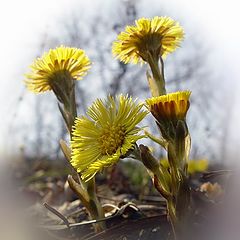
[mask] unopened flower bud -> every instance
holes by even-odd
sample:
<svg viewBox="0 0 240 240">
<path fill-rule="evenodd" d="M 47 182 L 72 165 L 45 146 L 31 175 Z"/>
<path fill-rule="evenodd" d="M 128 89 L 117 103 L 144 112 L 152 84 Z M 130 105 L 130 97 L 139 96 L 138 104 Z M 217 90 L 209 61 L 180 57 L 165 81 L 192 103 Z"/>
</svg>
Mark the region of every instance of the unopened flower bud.
<svg viewBox="0 0 240 240">
<path fill-rule="evenodd" d="M 155 174 L 159 167 L 159 161 L 153 157 L 148 147 L 141 144 L 140 143 L 139 149 L 140 147 L 140 152 L 142 161 L 145 166 L 151 171 Z"/>
</svg>

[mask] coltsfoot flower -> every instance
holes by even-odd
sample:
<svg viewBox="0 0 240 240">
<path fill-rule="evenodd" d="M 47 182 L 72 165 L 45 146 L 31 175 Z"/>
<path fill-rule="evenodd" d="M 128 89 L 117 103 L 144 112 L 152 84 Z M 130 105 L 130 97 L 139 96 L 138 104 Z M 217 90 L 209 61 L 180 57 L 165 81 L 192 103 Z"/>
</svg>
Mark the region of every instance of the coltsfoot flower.
<svg viewBox="0 0 240 240">
<path fill-rule="evenodd" d="M 146 103 L 149 109 L 152 114 L 157 120 L 158 122 L 176 120 L 184 120 L 185 118 L 190 105 L 189 99 L 191 92 L 189 91 L 184 91 L 180 92 L 177 92 L 164 95 L 157 97 L 150 98 L 146 100 Z"/>
<path fill-rule="evenodd" d="M 113 44 L 112 53 L 123 62 L 126 63 L 132 62 L 132 63 L 136 64 L 143 61 L 148 61 L 149 55 L 154 58 L 159 59 L 160 56 L 165 57 L 169 53 L 173 52 L 179 45 L 184 36 L 183 28 L 179 24 L 179 23 L 173 20 L 169 17 L 159 17 L 157 16 L 152 19 L 144 18 L 135 21 L 136 25 L 132 26 L 126 26 L 125 32 L 121 32 L 118 36 L 116 41 Z"/>
<path fill-rule="evenodd" d="M 25 82 L 28 89 L 33 92 L 37 93 L 44 92 L 50 90 L 54 90 L 54 86 L 57 84 L 63 84 L 60 82 L 65 80 L 63 79 L 69 78 L 75 80 L 79 80 L 83 78 L 86 74 L 90 67 L 90 62 L 89 58 L 85 54 L 85 52 L 81 49 L 60 46 L 55 49 L 51 49 L 40 58 L 37 58 L 31 66 L 31 72 L 25 75 L 26 79 Z"/>
<path fill-rule="evenodd" d="M 74 127 L 73 128 L 72 139 L 71 143 L 72 155 L 71 163 L 76 170 L 81 173 L 81 176 L 83 180 L 87 181 L 94 177 L 95 174 L 104 168 L 113 165 L 122 157 L 127 154 L 130 150 L 134 148 L 136 141 L 144 136 L 138 134 L 141 129 L 135 126 L 146 116 L 147 112 L 142 110 L 142 104 L 138 104 L 129 97 L 127 96 L 119 95 L 115 100 L 110 95 L 106 101 L 98 99 L 90 106 L 87 112 L 88 117 L 76 118 Z"/>
</svg>

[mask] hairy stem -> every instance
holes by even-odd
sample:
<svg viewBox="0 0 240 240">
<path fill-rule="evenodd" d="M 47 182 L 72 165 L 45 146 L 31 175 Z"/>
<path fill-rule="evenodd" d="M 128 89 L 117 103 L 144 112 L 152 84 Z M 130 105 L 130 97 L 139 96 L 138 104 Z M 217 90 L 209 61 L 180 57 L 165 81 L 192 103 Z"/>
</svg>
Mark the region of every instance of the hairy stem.
<svg viewBox="0 0 240 240">
<path fill-rule="evenodd" d="M 154 97 L 161 96 L 159 95 L 164 95 L 166 94 L 165 83 L 163 68 L 164 68 L 162 59 L 161 62 L 161 70 L 160 70 L 158 58 L 154 58 L 151 54 L 149 54 L 148 59 L 148 63 L 150 67 L 152 73 L 153 79 L 150 79 L 154 82 L 151 84 L 150 83 L 150 88 L 154 87 L 153 86 L 157 89 L 153 92 L 151 88 L 151 90 L 154 95 Z"/>
<path fill-rule="evenodd" d="M 96 220 L 104 218 L 104 212 L 102 207 L 97 197 L 96 192 L 95 178 L 94 178 L 87 182 L 81 181 L 81 176 L 77 173 L 79 183 L 75 182 L 72 177 L 69 177 L 68 181 L 71 188 L 78 196 L 81 201 L 88 211 L 91 219 L 96 219 Z M 77 113 L 75 93 L 75 83 L 74 79 L 66 79 L 66 81 L 62 83 L 66 92 L 63 96 L 67 96 L 63 98 L 61 102 L 63 105 L 63 109 L 59 107 L 60 110 L 69 132 L 70 138 L 72 140 L 72 130 Z M 104 222 L 100 222 L 95 224 L 94 223 L 94 227 L 97 232 L 102 231 L 106 227 Z"/>
</svg>

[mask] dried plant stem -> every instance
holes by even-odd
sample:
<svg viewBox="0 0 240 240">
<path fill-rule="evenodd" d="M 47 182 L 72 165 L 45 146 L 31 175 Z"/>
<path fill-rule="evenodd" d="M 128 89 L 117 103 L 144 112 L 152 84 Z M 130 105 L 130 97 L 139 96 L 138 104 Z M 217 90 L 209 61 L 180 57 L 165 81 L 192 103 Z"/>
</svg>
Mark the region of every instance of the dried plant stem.
<svg viewBox="0 0 240 240">
<path fill-rule="evenodd" d="M 46 203 L 42 204 L 51 212 L 60 218 L 64 223 L 67 227 L 69 227 L 69 223 L 66 217 L 64 216 L 58 211 L 57 210 Z"/>
</svg>

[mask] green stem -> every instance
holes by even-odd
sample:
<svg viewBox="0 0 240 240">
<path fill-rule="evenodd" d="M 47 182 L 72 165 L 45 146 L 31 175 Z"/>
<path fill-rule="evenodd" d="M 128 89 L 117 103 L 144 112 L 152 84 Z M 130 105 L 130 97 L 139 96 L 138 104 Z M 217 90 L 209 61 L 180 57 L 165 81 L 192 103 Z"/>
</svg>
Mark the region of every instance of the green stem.
<svg viewBox="0 0 240 240">
<path fill-rule="evenodd" d="M 161 69 L 161 75 L 164 82 L 164 86 L 165 84 L 165 80 L 164 67 L 164 63 L 162 57 L 160 57 Z M 166 94 L 166 89 L 165 92 Z"/>
<path fill-rule="evenodd" d="M 68 126 L 68 130 L 71 138 L 72 140 L 72 128 L 74 124 L 75 119 L 77 116 L 76 102 L 75 97 L 75 93 L 74 88 L 70 93 L 68 98 L 66 102 L 64 102 L 64 109 L 65 113 L 67 116 L 67 120 L 66 125 Z"/>
<path fill-rule="evenodd" d="M 175 146 L 172 142 L 169 141 L 168 145 L 167 154 L 170 170 L 172 181 L 172 187 L 171 185 L 172 191 L 174 196 L 177 196 L 178 192 L 179 180 L 178 175 L 178 171 L 177 166 L 178 168 L 177 162 L 177 158 Z"/>
<path fill-rule="evenodd" d="M 163 61 L 160 57 L 161 61 L 161 72 L 160 70 L 158 60 L 158 58 L 154 58 L 150 53 L 148 56 L 148 63 L 151 69 L 153 77 L 154 84 L 153 84 L 157 89 L 156 93 L 154 93 L 155 97 L 163 95 L 167 94 L 166 93 L 165 85 L 164 72 L 164 68 Z M 150 84 L 150 88 L 152 87 Z"/>
<path fill-rule="evenodd" d="M 87 190 L 89 197 L 89 210 L 92 218 L 95 219 L 102 219 L 105 217 L 103 209 L 96 194 L 96 190 L 95 177 L 87 182 Z M 100 222 L 93 226 L 95 226 L 95 230 L 98 232 L 106 228 L 105 222 Z"/>
<path fill-rule="evenodd" d="M 82 181 L 80 176 L 78 173 L 78 179 L 79 183 L 74 183 L 73 179 L 69 178 L 70 180 L 70 186 L 74 192 L 76 192 L 83 204 L 89 212 L 91 219 L 101 219 L 105 217 L 103 209 L 97 197 L 96 192 L 95 178 L 94 178 L 87 182 Z M 72 128 L 74 124 L 75 119 L 77 116 L 77 112 L 75 94 L 75 82 L 72 78 L 70 79 L 66 79 L 66 81 L 62 83 L 62 87 L 65 87 L 67 94 L 62 90 L 61 95 L 65 97 L 60 99 L 64 100 L 61 101 L 64 107 L 62 114 L 70 135 L 70 139 L 72 139 Z M 98 232 L 105 229 L 106 227 L 104 222 L 99 222 L 94 225 L 96 231 Z M 61 85 L 60 88 L 61 90 Z"/>
<path fill-rule="evenodd" d="M 186 172 L 186 155 L 188 155 L 189 147 L 185 144 L 186 136 L 187 132 L 185 126 L 184 128 L 180 127 L 186 125 L 179 125 L 176 130 L 176 137 L 173 142 L 169 142 L 168 147 L 168 160 L 169 162 L 172 181 L 172 192 L 173 196 L 167 199 L 168 205 L 168 210 L 169 216 L 175 233 L 179 238 L 184 232 L 184 228 L 185 228 L 188 215 L 188 211 L 190 202 L 190 190 L 188 180 L 188 176 Z"/>
<path fill-rule="evenodd" d="M 172 227 L 173 237 L 174 235 L 174 240 L 177 240 L 177 225 L 178 223 L 176 214 L 176 210 L 174 202 L 172 197 L 168 199 L 167 200 L 167 206 L 169 219 Z"/>
</svg>

